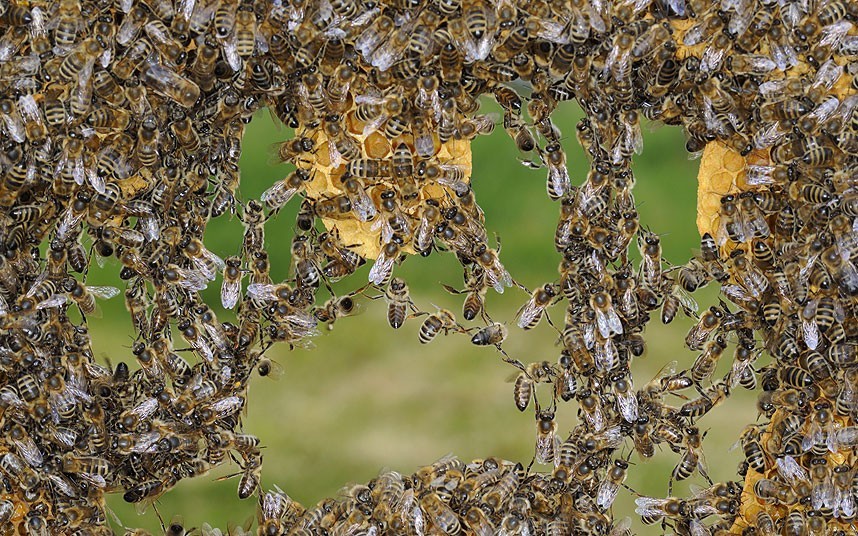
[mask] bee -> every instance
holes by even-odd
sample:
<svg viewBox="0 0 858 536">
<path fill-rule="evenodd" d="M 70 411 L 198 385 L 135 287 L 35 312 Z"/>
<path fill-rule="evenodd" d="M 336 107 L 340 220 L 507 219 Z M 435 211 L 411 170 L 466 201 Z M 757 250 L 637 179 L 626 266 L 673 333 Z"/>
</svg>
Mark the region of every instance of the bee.
<svg viewBox="0 0 858 536">
<path fill-rule="evenodd" d="M 414 310 L 414 305 L 410 298 L 408 286 L 404 279 L 397 277 L 393 277 L 389 282 L 384 295 L 388 305 L 387 317 L 389 325 L 395 330 L 402 326 L 407 318 L 408 308 Z"/>
<path fill-rule="evenodd" d="M 608 339 L 614 334 L 623 334 L 623 328 L 622 321 L 614 308 L 609 294 L 603 290 L 594 293 L 590 298 L 590 306 L 595 313 L 596 327 L 603 338 Z"/>
<path fill-rule="evenodd" d="M 548 144 L 543 150 L 542 158 L 548 169 L 547 188 L 547 192 L 550 199 L 557 200 L 568 194 L 571 189 L 571 184 L 566 163 L 566 156 L 559 142 Z"/>
<path fill-rule="evenodd" d="M 437 494 L 431 490 L 422 492 L 418 500 L 420 508 L 426 515 L 431 523 L 445 533 L 450 534 L 458 533 L 461 529 L 459 518 L 451 508 L 439 498 Z"/>
<path fill-rule="evenodd" d="M 557 455 L 560 442 L 556 434 L 557 425 L 555 418 L 555 408 L 543 410 L 536 410 L 537 431 L 535 461 L 542 464 L 552 463 Z"/>
<path fill-rule="evenodd" d="M 696 418 L 706 414 L 729 397 L 730 393 L 729 385 L 722 381 L 714 384 L 709 388 L 703 391 L 701 397 L 683 404 L 679 411 L 680 415 Z"/>
<path fill-rule="evenodd" d="M 662 254 L 661 245 L 659 237 L 652 232 L 641 230 L 638 239 L 638 244 L 642 257 L 641 272 L 644 283 L 649 287 L 654 289 L 660 288 L 662 274 L 661 259 Z"/>
<path fill-rule="evenodd" d="M 607 419 L 601 405 L 601 401 L 599 395 L 590 389 L 585 389 L 578 392 L 577 397 L 580 402 L 583 415 L 592 428 L 598 432 L 604 429 L 607 424 Z"/>
<path fill-rule="evenodd" d="M 479 330 L 471 339 L 472 343 L 479 346 L 492 345 L 499 346 L 506 338 L 508 331 L 505 325 L 498 323 L 494 323 Z"/>
<path fill-rule="evenodd" d="M 327 323 L 329 328 L 332 329 L 333 325 L 337 318 L 348 316 L 356 313 L 359 306 L 355 301 L 353 296 L 358 292 L 354 292 L 344 296 L 335 296 L 331 298 L 321 307 L 314 309 L 314 315 L 319 322 Z"/>
<path fill-rule="evenodd" d="M 41 450 L 33 439 L 22 426 L 16 424 L 12 426 L 8 433 L 8 437 L 11 444 L 15 449 L 20 457 L 30 466 L 36 468 L 41 467 L 44 463 L 44 456 Z"/>
<path fill-rule="evenodd" d="M 154 90 L 161 93 L 185 107 L 190 108 L 196 103 L 200 95 L 200 89 L 198 85 L 192 81 L 183 77 L 170 68 L 150 60 L 147 60 L 142 73 L 142 80 L 146 83 Z"/>
<path fill-rule="evenodd" d="M 436 313 L 430 314 L 421 325 L 418 336 L 419 340 L 422 344 L 426 344 L 430 342 L 442 331 L 446 334 L 451 330 L 460 330 L 464 329 L 458 325 L 452 312 L 444 309 L 439 309 Z"/>
<path fill-rule="evenodd" d="M 713 374 L 720 358 L 727 346 L 726 342 L 722 336 L 718 335 L 715 339 L 706 343 L 703 351 L 697 358 L 691 368 L 691 377 L 694 382 L 699 385 Z"/>
<path fill-rule="evenodd" d="M 63 282 L 63 288 L 79 307 L 82 314 L 87 315 L 93 315 L 97 311 L 95 298 L 105 299 L 109 299 L 119 294 L 120 290 L 118 288 L 110 286 L 101 286 L 85 285 L 73 278 L 66 278 Z"/>
<path fill-rule="evenodd" d="M 701 448 L 702 439 L 705 437 L 705 433 L 701 435 L 696 427 L 687 427 L 685 431 L 685 436 L 684 440 L 685 450 L 681 459 L 672 472 L 671 478 L 669 484 L 668 494 L 672 493 L 673 480 L 680 481 L 686 479 L 697 469 L 712 486 L 712 482 L 707 473 L 707 469 Z"/>
<path fill-rule="evenodd" d="M 700 350 L 702 345 L 721 324 L 725 316 L 724 312 L 717 307 L 713 306 L 704 312 L 697 324 L 690 330 L 686 337 L 686 346 L 693 350 Z"/>
<path fill-rule="evenodd" d="M 506 132 L 515 143 L 517 148 L 521 151 L 525 153 L 532 151 L 537 147 L 536 141 L 531 131 L 518 114 L 506 111 L 503 117 L 503 126 Z M 548 195 L 552 195 L 556 192 L 552 190 Z M 551 188 L 552 186 L 549 182 L 546 187 Z M 558 180 L 562 181 L 562 176 L 558 176 Z M 558 184 L 561 188 L 564 185 Z"/>
<path fill-rule="evenodd" d="M 635 500 L 636 508 L 635 513 L 642 516 L 644 523 L 651 524 L 664 517 L 675 518 L 681 518 L 686 517 L 689 512 L 689 505 L 685 501 L 671 497 L 660 499 L 648 497 L 640 497 Z"/>
<path fill-rule="evenodd" d="M 629 423 L 633 423 L 637 422 L 639 415 L 638 401 L 634 391 L 633 381 L 630 374 L 625 371 L 614 374 L 611 378 L 614 393 L 620 415 Z"/>
<path fill-rule="evenodd" d="M 517 319 L 517 325 L 521 328 L 526 330 L 534 328 L 539 322 L 545 313 L 547 308 L 556 296 L 556 290 L 553 284 L 546 284 L 534 291 L 529 301 L 519 309 L 516 315 Z"/>
<path fill-rule="evenodd" d="M 39 486 L 41 481 L 39 475 L 27 465 L 17 456 L 10 452 L 6 452 L 0 459 L 0 469 L 21 486 L 26 492 Z"/>
<path fill-rule="evenodd" d="M 182 148 L 186 154 L 191 154 L 195 152 L 200 148 L 201 140 L 199 134 L 191 121 L 187 117 L 183 119 L 170 123 L 170 130 L 175 136 Z"/>
<path fill-rule="evenodd" d="M 615 499 L 620 486 L 623 484 L 627 476 L 628 466 L 627 462 L 620 460 L 614 460 L 614 464 L 608 472 L 607 477 L 600 485 L 597 492 L 596 503 L 601 509 L 606 510 L 611 507 Z"/>
<path fill-rule="evenodd" d="M 392 241 L 384 245 L 370 270 L 369 277 L 370 283 L 380 286 L 390 280 L 393 268 L 400 255 L 400 246 L 396 242 Z"/>
</svg>

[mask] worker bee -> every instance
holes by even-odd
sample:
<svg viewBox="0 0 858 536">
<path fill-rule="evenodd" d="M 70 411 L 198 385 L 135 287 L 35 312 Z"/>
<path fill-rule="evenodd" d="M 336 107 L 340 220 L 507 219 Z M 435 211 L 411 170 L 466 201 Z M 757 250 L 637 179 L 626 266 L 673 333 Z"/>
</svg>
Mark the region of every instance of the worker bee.
<svg viewBox="0 0 858 536">
<path fill-rule="evenodd" d="M 354 295 L 358 292 L 353 292 L 343 296 L 335 296 L 328 300 L 323 306 L 319 307 L 314 310 L 314 315 L 319 322 L 327 323 L 331 330 L 336 319 L 354 314 L 358 311 L 359 304 L 355 302 Z"/>
<path fill-rule="evenodd" d="M 702 345 L 721 324 L 725 316 L 724 312 L 717 307 L 713 306 L 704 312 L 697 324 L 691 329 L 686 337 L 686 346 L 693 350 L 698 350 L 702 348 Z"/>
<path fill-rule="evenodd" d="M 241 267 L 241 259 L 237 256 L 230 256 L 224 262 L 223 277 L 223 281 L 221 289 L 221 303 L 225 309 L 232 309 L 237 305 L 241 292 L 241 283 L 244 273 Z"/>
<path fill-rule="evenodd" d="M 479 346 L 492 345 L 499 346 L 506 338 L 508 332 L 505 325 L 498 323 L 494 323 L 479 330 L 471 339 L 472 343 Z"/>
<path fill-rule="evenodd" d="M 419 340 L 422 344 L 426 344 L 432 341 L 439 333 L 443 331 L 445 335 L 451 330 L 460 330 L 464 329 L 456 322 L 454 315 L 449 311 L 444 309 L 440 309 L 435 313 L 429 314 L 421 325 L 418 336 Z"/>
<path fill-rule="evenodd" d="M 548 169 L 547 190 L 548 196 L 553 200 L 559 199 L 566 195 L 570 190 L 571 184 L 566 163 L 566 155 L 559 143 L 548 144 L 544 149 L 542 157 Z"/>
<path fill-rule="evenodd" d="M 517 315 L 517 325 L 521 328 L 526 330 L 534 328 L 539 322 L 556 295 L 556 291 L 554 285 L 546 284 L 534 291 L 529 301 L 518 310 Z"/>
<path fill-rule="evenodd" d="M 620 486 L 621 486 L 627 477 L 628 463 L 621 460 L 614 460 L 614 465 L 608 472 L 606 479 L 602 481 L 597 492 L 596 503 L 602 509 L 607 510 L 613 504 Z"/>
<path fill-rule="evenodd" d="M 147 60 L 143 72 L 143 80 L 154 90 L 161 93 L 185 107 L 191 108 L 198 99 L 200 94 L 200 90 L 199 86 L 190 80 L 183 77 L 170 68 L 155 62 Z"/>
<path fill-rule="evenodd" d="M 679 518 L 686 517 L 688 513 L 688 504 L 684 501 L 671 497 L 660 499 L 648 497 L 640 497 L 635 500 L 637 507 L 635 511 L 638 515 L 641 515 L 645 523 L 651 524 L 664 517 Z"/>
<path fill-rule="evenodd" d="M 538 463 L 552 463 L 557 455 L 560 442 L 556 434 L 557 425 L 555 418 L 555 408 L 549 409 L 537 410 L 536 414 L 537 428 L 537 432 L 535 461 Z"/>
<path fill-rule="evenodd" d="M 474 248 L 473 254 L 476 258 L 477 262 L 484 271 L 487 283 L 499 293 L 503 293 L 504 287 L 508 287 L 512 286 L 512 278 L 501 263 L 498 257 L 498 251 L 489 248 L 484 244 L 480 244 Z"/>
<path fill-rule="evenodd" d="M 608 339 L 614 334 L 623 334 L 623 328 L 622 321 L 614 308 L 609 294 L 603 290 L 593 293 L 590 299 L 590 305 L 595 314 L 596 326 L 603 338 Z"/>
</svg>

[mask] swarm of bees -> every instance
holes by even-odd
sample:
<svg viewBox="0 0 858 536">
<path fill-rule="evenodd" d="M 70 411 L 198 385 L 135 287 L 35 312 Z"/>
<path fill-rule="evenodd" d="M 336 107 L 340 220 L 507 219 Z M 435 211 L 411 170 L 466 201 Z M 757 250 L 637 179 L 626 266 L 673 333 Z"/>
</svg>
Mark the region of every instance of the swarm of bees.
<svg viewBox="0 0 858 536">
<path fill-rule="evenodd" d="M 239 466 L 238 496 L 259 498 L 258 534 L 626 534 L 629 523 L 615 520 L 611 508 L 629 470 L 626 448 L 646 460 L 662 445 L 679 455 L 668 486 L 697 474 L 709 484 L 691 497 L 638 497 L 638 515 L 678 534 L 845 534 L 856 531 L 858 384 L 858 241 L 858 10 L 852 1 L 660 0 L 629 2 L 516 0 L 144 0 L 0 3 L 0 407 L 4 438 L 0 443 L 0 534 L 111 534 L 103 496 L 113 492 L 144 509 L 179 482 L 233 459 Z M 307 510 L 279 491 L 261 492 L 262 457 L 259 440 L 240 427 L 250 376 L 274 374 L 277 367 L 264 353 L 274 344 L 302 345 L 324 325 L 353 313 L 358 295 L 385 299 L 392 329 L 419 317 L 418 340 L 426 344 L 442 334 L 466 334 L 474 345 L 494 347 L 516 371 L 513 395 L 518 411 L 533 408 L 537 435 L 531 467 L 492 458 L 467 463 L 448 457 L 407 477 L 391 472 Z M 516 329 L 530 330 L 544 320 L 558 331 L 560 357 L 523 364 L 502 348 L 510 327 L 489 317 L 485 296 L 520 284 L 504 268 L 471 188 L 470 141 L 493 131 L 500 123 L 528 166 L 546 170 L 546 194 L 560 205 L 554 244 L 560 256 L 559 278 L 534 289 L 515 317 Z M 684 127 L 690 153 L 719 151 L 728 185 L 716 184 L 702 172 L 701 252 L 683 266 L 663 260 L 661 238 L 641 224 L 635 204 L 632 157 L 642 150 L 641 118 Z M 760 389 L 759 410 L 769 421 L 749 426 L 738 441 L 746 457 L 737 482 L 711 483 L 702 449 L 704 434 L 695 423 L 739 388 Z M 244 125 L 264 106 L 297 132 L 278 152 L 297 169 L 253 200 L 237 197 Z M 450 310 L 420 311 L 395 268 L 409 255 L 452 252 L 464 269 L 463 306 L 463 325 Z M 629 365 L 646 350 L 643 332 L 653 313 L 667 324 L 681 313 L 698 319 L 684 342 L 699 355 L 686 368 L 669 363 L 654 379 L 635 386 Z M 101 300 L 123 295 L 134 331 L 133 366 L 96 362 L 86 322 Z M 300 206 L 291 239 L 292 277 L 273 282 L 265 242 L 266 227 L 289 202 Z M 583 181 L 569 177 L 561 132 L 550 118 L 561 102 L 575 99 L 587 114 L 575 131 L 592 164 Z M 209 220 L 237 213 L 245 229 L 239 253 L 221 260 L 202 241 Z M 91 261 L 117 258 L 125 290 L 85 283 Z M 236 316 L 221 322 L 199 292 L 219 279 L 222 307 Z M 349 294 L 336 296 L 330 284 L 349 277 L 369 263 L 368 281 Z M 700 312 L 689 294 L 714 281 L 724 299 Z M 561 401 L 577 407 L 579 422 L 566 437 L 556 428 Z M 480 98 L 494 98 L 503 117 L 480 113 Z M 732 364 L 724 378 L 715 377 L 720 359 L 732 353 Z M 551 321 L 548 310 L 565 301 L 563 323 Z M 165 533 L 185 534 L 182 525 L 170 524 Z"/>
</svg>

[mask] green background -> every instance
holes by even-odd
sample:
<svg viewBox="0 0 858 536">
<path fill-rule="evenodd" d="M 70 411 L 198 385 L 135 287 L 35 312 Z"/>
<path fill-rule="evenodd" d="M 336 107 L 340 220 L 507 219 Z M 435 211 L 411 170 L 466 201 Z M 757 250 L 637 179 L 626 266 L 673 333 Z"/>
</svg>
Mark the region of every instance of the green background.
<svg viewBox="0 0 858 536">
<path fill-rule="evenodd" d="M 347 484 L 368 481 L 384 468 L 407 474 L 451 452 L 465 460 L 494 456 L 528 463 L 533 455 L 535 424 L 532 409 L 519 414 L 512 401 L 511 369 L 494 349 L 476 348 L 462 335 L 441 336 L 427 346 L 417 342 L 420 319 L 412 319 L 396 332 L 386 324 L 384 300 L 360 299 L 362 314 L 336 322 L 333 330 L 315 338 L 312 351 L 277 346 L 268 352 L 286 371 L 278 381 L 253 375 L 243 429 L 258 436 L 264 448 L 263 488 L 270 489 L 275 483 L 308 508 L 324 497 L 335 495 Z M 514 278 L 531 288 L 556 279 L 559 258 L 552 245 L 559 208 L 545 194 L 545 170 L 530 170 L 518 163 L 519 153 L 502 128 L 473 142 L 473 185 L 489 231 L 502 237 L 501 259 Z M 681 129 L 644 124 L 645 151 L 633 161 L 641 223 L 661 235 L 666 259 L 675 264 L 684 263 L 700 244 L 695 224 L 696 179 L 699 160 L 688 160 Z M 242 523 L 256 511 L 255 499 L 240 501 L 236 494 L 237 478 L 215 481 L 239 470 L 231 463 L 194 481 L 182 481 L 156 504 L 165 522 L 179 512 L 189 527 L 209 523 L 225 529 L 228 521 Z M 698 424 L 710 432 L 703 445 L 712 478 L 717 481 L 734 478 L 742 449 L 729 450 L 743 427 L 757 418 L 753 395 L 741 390 Z M 247 128 L 241 162 L 243 199 L 257 198 L 270 184 L 288 174 L 290 167 L 273 163 L 277 143 L 293 134 L 263 111 Z M 444 306 L 460 315 L 462 297 L 447 294 L 438 282 L 460 287 L 462 274 L 454 255 L 433 255 L 428 258 L 411 257 L 394 271 L 408 280 L 416 304 L 425 311 Z M 489 292 L 488 307 L 493 318 L 512 325 L 505 350 L 523 362 L 557 359 L 556 333 L 544 322 L 528 333 L 514 327 L 514 313 L 529 297 L 512 288 L 502 295 Z M 663 326 L 656 317 L 646 330 L 648 351 L 631 366 L 636 385 L 646 383 L 670 360 L 687 369 L 697 355 L 683 347 L 684 334 L 693 323 L 680 315 L 670 326 Z M 130 322 L 121 297 L 102 303 L 103 317 L 90 319 L 95 357 L 136 364 L 131 353 Z M 645 464 L 634 454 L 627 484 L 642 495 L 665 496 L 670 472 L 679 457 L 663 448 Z M 265 227 L 274 280 L 288 277 L 290 236 L 298 203 L 297 198 Z M 589 165 L 575 139 L 575 125 L 582 113 L 568 102 L 554 116 L 563 134 L 572 183 L 581 184 Z M 238 217 L 227 214 L 209 224 L 206 246 L 223 258 L 240 251 L 242 227 Z M 155 530 L 160 524 L 151 509 L 141 517 L 116 494 L 107 501 L 124 525 Z M 633 494 L 622 489 L 613 510 L 616 517 L 632 516 L 637 534 L 660 534 L 660 527 L 643 527 L 634 514 Z M 118 264 L 114 259 L 103 268 L 91 267 L 88 283 L 124 285 L 117 281 Z M 563 439 L 576 422 L 575 405 L 560 405 L 557 422 Z M 221 310 L 218 280 L 203 293 L 221 321 L 234 319 L 233 313 Z M 343 293 L 365 282 L 369 265 L 335 287 Z M 675 494 L 689 494 L 689 484 L 706 485 L 697 474 L 674 488 Z M 716 299 L 713 288 L 696 294 L 702 308 Z M 718 373 L 728 369 L 732 348 L 725 353 Z M 563 308 L 555 307 L 550 315 L 562 324 Z"/>
</svg>

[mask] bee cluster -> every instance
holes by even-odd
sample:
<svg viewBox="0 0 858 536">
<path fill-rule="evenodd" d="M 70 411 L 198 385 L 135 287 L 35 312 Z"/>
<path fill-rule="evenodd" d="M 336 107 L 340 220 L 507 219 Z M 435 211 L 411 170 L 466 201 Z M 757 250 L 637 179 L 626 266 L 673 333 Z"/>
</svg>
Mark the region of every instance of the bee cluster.
<svg viewBox="0 0 858 536">
<path fill-rule="evenodd" d="M 560 493 L 550 475 L 528 472 L 521 464 L 495 458 L 481 459 L 467 463 L 449 455 L 409 476 L 387 471 L 366 484 L 344 489 L 339 498 L 322 500 L 315 508 L 305 509 L 278 489 L 260 495 L 257 516 L 260 534 L 284 534 L 298 526 L 309 533 L 320 530 L 339 535 L 355 525 L 369 526 L 368 519 L 385 525 L 392 534 L 421 534 L 433 527 L 444 534 L 455 534 L 463 531 L 474 534 L 520 533 L 560 535 L 572 533 L 573 529 L 605 534 L 611 522 L 592 505 L 592 498 L 585 494 Z M 626 518 L 619 526 L 627 530 L 630 520 Z"/>
<path fill-rule="evenodd" d="M 741 0 L 624 2 L 509 0 L 131 1 L 4 2 L 0 7 L 0 357 L 3 440 L 0 444 L 0 533 L 108 533 L 103 495 L 120 491 L 127 502 L 150 504 L 181 480 L 201 475 L 232 458 L 241 466 L 238 495 L 260 497 L 259 533 L 623 534 L 629 527 L 610 513 L 629 466 L 620 454 L 627 440 L 644 460 L 661 444 L 680 455 L 670 482 L 707 475 L 697 421 L 740 387 L 762 390 L 759 407 L 771 422 L 749 427 L 742 437 L 744 483 L 712 483 L 688 499 L 639 497 L 638 514 L 678 533 L 845 534 L 855 518 L 858 384 L 855 317 L 858 193 L 855 186 L 858 145 L 856 4 Z M 297 345 L 354 309 L 356 297 L 372 287 L 386 299 L 391 328 L 421 316 L 420 342 L 451 332 L 466 333 L 475 345 L 494 346 L 518 372 L 513 389 L 518 410 L 533 406 L 536 425 L 535 463 L 554 465 L 546 474 L 493 458 L 470 463 L 447 457 L 407 478 L 391 472 L 307 511 L 280 492 L 259 492 L 263 460 L 258 439 L 240 429 L 250 373 L 270 374 L 276 366 L 264 353 L 275 342 Z M 546 169 L 546 190 L 561 212 L 555 236 L 560 278 L 536 288 L 515 317 L 518 328 L 530 330 L 560 301 L 566 301 L 559 359 L 523 364 L 502 349 L 508 328 L 487 315 L 485 296 L 516 284 L 491 246 L 471 184 L 469 141 L 493 131 L 495 117 L 479 113 L 483 95 L 501 105 L 503 127 L 529 166 Z M 681 267 L 665 263 L 659 236 L 641 225 L 634 199 L 632 157 L 642 149 L 641 117 L 685 128 L 690 153 L 718 147 L 737 162 L 732 183 L 705 193 L 701 253 Z M 85 284 L 91 257 L 117 259 L 136 340 L 131 351 L 139 367 L 102 366 L 93 355 L 85 317 L 121 290 Z M 726 300 L 703 311 L 685 343 L 700 354 L 686 371 L 671 365 L 638 389 L 629 368 L 645 350 L 643 331 L 653 313 L 669 324 L 677 314 L 698 315 L 690 293 L 712 282 L 718 283 Z M 242 134 L 253 113 L 264 106 L 297 132 L 279 151 L 297 169 L 253 200 L 237 198 Z M 394 268 L 408 255 L 450 251 L 463 264 L 464 283 L 463 319 L 484 324 L 464 327 L 451 311 L 420 312 Z M 575 99 L 586 113 L 576 132 L 592 164 L 581 185 L 573 185 L 553 113 L 561 102 Z M 291 246 L 292 278 L 272 282 L 264 232 L 284 206 L 301 198 Z M 222 260 L 202 243 L 209 220 L 238 212 L 245 229 L 239 253 Z M 555 422 L 559 402 L 576 403 L 580 422 L 564 440 Z M 336 296 L 330 284 L 351 275 L 370 260 L 368 285 Z M 199 292 L 221 277 L 221 305 L 236 318 L 221 322 Z M 721 357 L 733 345 L 733 363 L 725 377 L 713 378 Z M 676 406 L 673 397 L 694 387 L 700 395 Z M 550 390 L 551 404 L 538 403 L 541 384 Z M 633 262 L 628 252 L 636 243 L 642 260 Z"/>
</svg>

